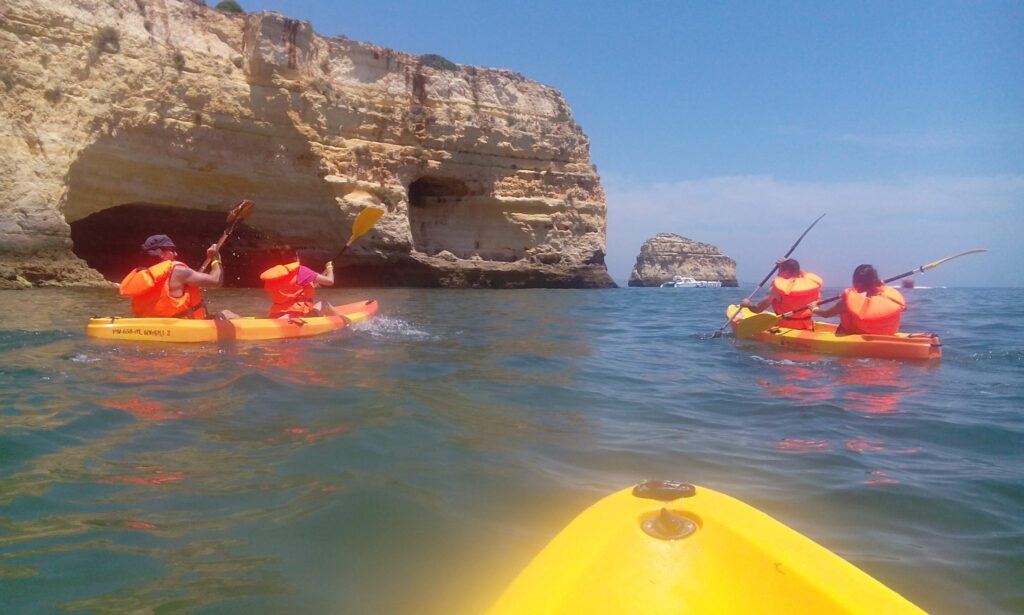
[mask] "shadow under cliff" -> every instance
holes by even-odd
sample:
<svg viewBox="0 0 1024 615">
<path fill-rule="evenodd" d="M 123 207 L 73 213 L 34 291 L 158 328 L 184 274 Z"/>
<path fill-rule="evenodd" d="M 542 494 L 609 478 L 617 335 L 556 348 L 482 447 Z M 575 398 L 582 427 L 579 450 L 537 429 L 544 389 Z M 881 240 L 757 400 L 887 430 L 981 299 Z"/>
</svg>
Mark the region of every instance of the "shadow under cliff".
<svg viewBox="0 0 1024 615">
<path fill-rule="evenodd" d="M 206 257 L 206 247 L 217 240 L 225 225 L 225 216 L 220 213 L 146 203 L 128 203 L 103 210 L 71 224 L 71 234 L 75 253 L 108 280 L 119 281 L 140 262 L 140 245 L 151 235 L 165 234 L 171 237 L 177 247 L 179 260 L 196 268 Z M 259 273 L 253 259 L 268 242 L 268 238 L 257 230 L 241 222 L 236 228 L 222 250 L 221 257 L 225 272 L 224 285 L 230 287 L 251 287 Z"/>
</svg>

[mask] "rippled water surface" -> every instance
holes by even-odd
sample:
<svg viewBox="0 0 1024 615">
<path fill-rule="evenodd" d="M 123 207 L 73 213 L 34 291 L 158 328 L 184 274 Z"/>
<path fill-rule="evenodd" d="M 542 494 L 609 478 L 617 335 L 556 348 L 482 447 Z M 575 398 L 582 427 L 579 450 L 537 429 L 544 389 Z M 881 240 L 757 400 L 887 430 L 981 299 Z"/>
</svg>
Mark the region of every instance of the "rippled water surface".
<svg viewBox="0 0 1024 615">
<path fill-rule="evenodd" d="M 935 331 L 943 337 L 944 359 L 935 365 L 786 354 L 756 344 L 704 338 L 724 321 L 724 305 L 747 294 L 743 289 L 623 289 L 602 291 L 336 290 L 325 294 L 337 303 L 375 296 L 382 303 L 379 318 L 346 331 L 304 340 L 195 346 L 99 341 L 83 335 L 87 316 L 126 313 L 114 291 L 62 290 L 0 293 L 4 321 L 0 328 L 0 594 L 5 614 L 53 611 L 263 613 L 473 613 L 483 610 L 542 546 L 578 512 L 604 495 L 646 478 L 672 478 L 705 485 L 745 500 L 840 554 L 932 613 L 1024 612 L 1024 290 L 922 289 L 910 291 L 904 330 Z M 213 306 L 251 314 L 265 309 L 259 291 L 212 291 Z"/>
</svg>

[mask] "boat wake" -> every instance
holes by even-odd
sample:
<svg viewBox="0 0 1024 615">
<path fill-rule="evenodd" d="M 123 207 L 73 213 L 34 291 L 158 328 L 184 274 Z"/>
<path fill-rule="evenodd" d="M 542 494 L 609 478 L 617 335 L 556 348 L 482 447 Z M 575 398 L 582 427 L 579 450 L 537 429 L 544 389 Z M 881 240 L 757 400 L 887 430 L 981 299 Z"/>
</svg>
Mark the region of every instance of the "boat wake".
<svg viewBox="0 0 1024 615">
<path fill-rule="evenodd" d="M 813 360 L 801 361 L 790 359 L 772 359 L 755 355 L 750 355 L 751 359 L 760 363 L 773 366 L 799 366 L 803 367 L 820 366 L 825 366 L 830 365 L 833 361 L 825 360 Z"/>
<path fill-rule="evenodd" d="M 353 325 L 353 330 L 369 333 L 372 337 L 383 338 L 406 338 L 420 340 L 427 340 L 437 338 L 427 332 L 416 328 L 404 320 L 391 318 L 384 316 L 378 316 L 372 319 Z"/>
</svg>

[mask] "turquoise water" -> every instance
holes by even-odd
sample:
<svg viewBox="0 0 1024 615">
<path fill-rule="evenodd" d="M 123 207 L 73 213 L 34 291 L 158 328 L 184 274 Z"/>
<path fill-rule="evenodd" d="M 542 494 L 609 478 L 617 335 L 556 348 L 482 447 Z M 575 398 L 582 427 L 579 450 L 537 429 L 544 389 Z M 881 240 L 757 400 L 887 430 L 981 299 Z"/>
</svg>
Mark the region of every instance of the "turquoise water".
<svg viewBox="0 0 1024 615">
<path fill-rule="evenodd" d="M 750 289 L 620 289 L 600 291 L 335 290 L 324 294 L 338 304 L 370 296 L 380 298 L 380 316 L 351 330 L 308 340 L 199 346 L 113 343 L 84 337 L 86 316 L 126 312 L 113 291 L 67 290 L 0 293 L 5 320 L 0 333 L 0 595 L 5 613 L 71 612 L 336 613 L 473 613 L 482 611 L 541 547 L 578 512 L 608 493 L 647 478 L 679 479 L 718 489 L 752 504 L 843 556 L 932 613 L 1024 612 L 1024 289 L 916 289 L 903 329 L 935 331 L 943 338 L 944 359 L 936 365 L 784 354 L 756 344 L 702 338 L 722 324 L 724 307 Z M 259 291 L 211 291 L 214 306 L 251 314 L 264 308 Z"/>
</svg>

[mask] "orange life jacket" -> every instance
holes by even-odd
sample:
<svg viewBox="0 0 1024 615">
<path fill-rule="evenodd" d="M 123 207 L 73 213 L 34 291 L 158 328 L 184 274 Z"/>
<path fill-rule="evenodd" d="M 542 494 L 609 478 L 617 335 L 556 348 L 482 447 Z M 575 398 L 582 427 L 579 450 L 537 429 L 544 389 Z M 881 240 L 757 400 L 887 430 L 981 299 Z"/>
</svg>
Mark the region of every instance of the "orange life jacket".
<svg viewBox="0 0 1024 615">
<path fill-rule="evenodd" d="M 813 302 L 820 300 L 820 290 L 823 285 L 822 278 L 812 273 L 802 272 L 799 276 L 792 278 L 783 278 L 779 276 L 774 279 L 773 286 L 776 292 L 777 298 L 772 301 L 772 307 L 776 314 L 780 314 L 801 308 Z M 810 310 L 804 309 L 778 321 L 778 327 L 813 330 L 812 314 Z"/>
<path fill-rule="evenodd" d="M 275 318 L 288 314 L 296 316 L 303 316 L 313 312 L 313 300 L 315 288 L 312 283 L 300 286 L 297 282 L 297 273 L 300 265 L 298 261 L 287 264 L 274 266 L 263 272 L 260 277 L 264 282 L 264 289 L 271 297 L 272 303 L 269 314 L 270 318 Z"/>
<path fill-rule="evenodd" d="M 906 303 L 902 294 L 894 288 L 882 285 L 878 287 L 876 294 L 868 295 L 851 288 L 845 290 L 842 297 L 845 309 L 840 315 L 840 325 L 843 332 L 851 334 L 868 334 L 891 335 L 898 332 L 902 312 L 906 310 Z"/>
<path fill-rule="evenodd" d="M 208 316 L 203 300 L 201 289 L 197 286 L 186 284 L 181 297 L 171 297 L 169 290 L 171 274 L 175 267 L 187 265 L 177 261 L 166 260 L 147 268 L 138 268 L 127 274 L 120 284 L 119 290 L 120 294 L 131 298 L 131 308 L 136 317 L 163 317 L 197 319 L 203 319 Z"/>
</svg>

